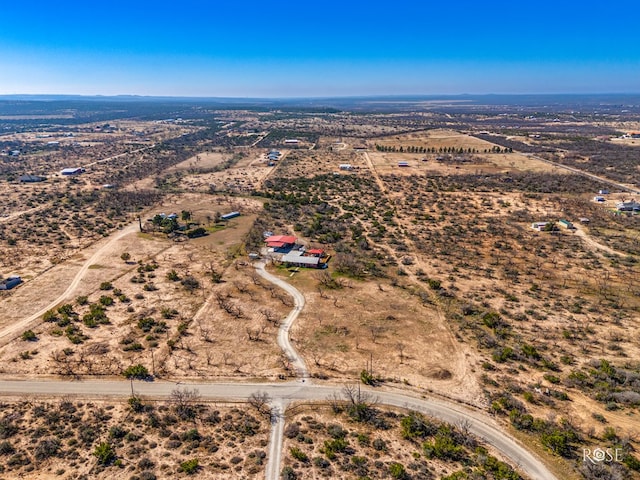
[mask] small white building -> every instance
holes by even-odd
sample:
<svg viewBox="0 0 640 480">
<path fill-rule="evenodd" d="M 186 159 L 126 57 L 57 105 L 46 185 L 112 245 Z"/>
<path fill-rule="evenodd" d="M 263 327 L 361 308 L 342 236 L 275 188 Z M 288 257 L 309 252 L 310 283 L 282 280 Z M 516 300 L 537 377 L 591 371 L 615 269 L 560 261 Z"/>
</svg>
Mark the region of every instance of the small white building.
<svg viewBox="0 0 640 480">
<path fill-rule="evenodd" d="M 602 203 L 605 202 L 605 198 L 601 196 L 595 196 L 594 198 L 593 196 L 593 201 L 598 203 Z"/>
<path fill-rule="evenodd" d="M 534 222 L 533 224 L 532 222 L 531 228 L 538 231 L 542 231 L 546 226 L 549 222 Z"/>
<path fill-rule="evenodd" d="M 341 170 L 345 170 L 349 171 L 353 169 L 353 166 L 350 164 L 339 164 L 339 169 Z"/>
</svg>

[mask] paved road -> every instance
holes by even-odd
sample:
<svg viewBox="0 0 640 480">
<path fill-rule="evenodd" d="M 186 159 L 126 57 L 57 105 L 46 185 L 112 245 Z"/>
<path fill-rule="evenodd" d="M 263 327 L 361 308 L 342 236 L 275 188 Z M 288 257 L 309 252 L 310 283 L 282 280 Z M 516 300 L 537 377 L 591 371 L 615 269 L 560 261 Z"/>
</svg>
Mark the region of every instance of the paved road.
<svg viewBox="0 0 640 480">
<path fill-rule="evenodd" d="M 137 222 L 115 233 L 89 258 L 84 263 L 65 291 L 61 295 L 39 311 L 32 315 L 9 325 L 0 331 L 0 345 L 3 345 L 19 335 L 33 322 L 37 320 L 49 310 L 55 307 L 60 303 L 69 298 L 75 290 L 91 265 L 96 263 L 104 251 L 112 246 L 111 245 L 127 235 L 136 231 L 139 227 Z"/>
<path fill-rule="evenodd" d="M 305 299 L 302 293 L 285 281 L 269 273 L 265 269 L 265 265 L 262 261 L 255 264 L 256 271 L 261 277 L 283 289 L 294 298 L 294 307 L 292 310 L 280 325 L 277 338 L 278 344 L 289 359 L 297 375 L 305 379 L 310 377 L 304 360 L 290 343 L 289 334 L 292 325 L 302 310 L 305 304 Z"/>
<path fill-rule="evenodd" d="M 384 391 L 363 388 L 362 391 L 370 395 L 379 404 L 411 409 L 456 425 L 467 422 L 470 432 L 495 448 L 514 465 L 518 465 L 525 474 L 532 479 L 556 480 L 556 477 L 546 468 L 544 464 L 515 439 L 501 430 L 500 426 L 494 419 L 479 411 L 439 399 L 420 398 L 400 392 Z M 178 385 L 173 382 L 133 382 L 135 394 L 160 399 L 169 397 L 172 391 L 178 387 L 182 388 L 197 389 L 203 400 L 234 401 L 246 401 L 253 393 L 262 392 L 266 393 L 273 399 L 278 416 L 289 401 L 323 401 L 335 395 L 342 396 L 343 386 L 310 384 L 298 380 L 294 382 L 278 384 L 191 383 Z M 125 398 L 131 395 L 131 383 L 125 380 L 42 381 L 24 380 L 0 380 L 0 395 L 13 395 L 23 397 L 30 394 L 34 395 L 79 396 L 86 398 L 106 397 Z M 272 441 L 270 450 L 281 444 Z M 278 456 L 278 452 L 272 451 L 271 455 Z M 274 460 L 273 465 L 279 465 L 279 457 L 278 462 Z"/>
</svg>

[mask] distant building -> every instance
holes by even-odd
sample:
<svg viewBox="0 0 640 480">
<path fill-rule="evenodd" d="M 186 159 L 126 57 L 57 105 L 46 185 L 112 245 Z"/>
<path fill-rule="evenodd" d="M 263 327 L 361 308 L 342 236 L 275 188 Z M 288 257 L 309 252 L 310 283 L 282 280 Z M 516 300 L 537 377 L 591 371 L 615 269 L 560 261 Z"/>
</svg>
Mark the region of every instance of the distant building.
<svg viewBox="0 0 640 480">
<path fill-rule="evenodd" d="M 341 170 L 345 170 L 349 171 L 353 169 L 352 165 L 350 164 L 339 164 L 339 169 Z"/>
<path fill-rule="evenodd" d="M 21 150 L 13 150 L 10 152 L 10 156 L 19 156 L 21 152 L 19 151 Z"/>
<path fill-rule="evenodd" d="M 609 190 L 607 189 L 602 189 L 598 191 L 598 194 L 601 195 L 607 195 L 609 194 Z"/>
<path fill-rule="evenodd" d="M 546 227 L 549 222 L 535 222 L 530 226 L 535 230 L 542 231 Z"/>
<path fill-rule="evenodd" d="M 594 198 L 593 196 L 593 201 L 599 203 L 605 202 L 607 200 L 604 197 L 600 196 L 595 196 Z"/>
<path fill-rule="evenodd" d="M 28 175 L 23 175 L 19 177 L 19 181 L 22 183 L 34 183 L 41 182 L 46 180 L 46 177 L 38 176 L 39 175 L 34 175 L 26 174 Z"/>
<path fill-rule="evenodd" d="M 586 224 L 590 223 L 590 219 L 585 217 L 581 217 L 579 220 L 582 224 Z"/>
<path fill-rule="evenodd" d="M 409 163 L 405 161 L 400 161 L 402 162 L 398 162 L 398 167 L 409 167 Z"/>
<path fill-rule="evenodd" d="M 620 202 L 616 204 L 616 209 L 619 211 L 623 212 L 640 211 L 640 203 L 637 202 L 633 200 L 632 201 Z"/>
<path fill-rule="evenodd" d="M 569 221 L 565 219 L 561 219 L 557 222 L 559 223 L 561 227 L 566 228 L 570 230 L 574 230 L 575 228 L 575 226 Z"/>
<path fill-rule="evenodd" d="M 298 144 L 299 142 L 299 140 L 297 139 L 285 139 L 285 144 Z"/>
<path fill-rule="evenodd" d="M 68 168 L 64 168 L 61 172 L 61 174 L 65 176 L 69 176 L 78 175 L 85 172 L 84 168 L 78 167 L 72 167 Z"/>
<path fill-rule="evenodd" d="M 223 220 L 229 220 L 233 218 L 239 217 L 241 215 L 240 212 L 235 211 L 223 215 L 222 214 L 220 218 Z"/>
<path fill-rule="evenodd" d="M 0 290 L 9 290 L 22 283 L 22 281 L 21 277 L 17 276 L 10 276 L 0 281 Z"/>
</svg>

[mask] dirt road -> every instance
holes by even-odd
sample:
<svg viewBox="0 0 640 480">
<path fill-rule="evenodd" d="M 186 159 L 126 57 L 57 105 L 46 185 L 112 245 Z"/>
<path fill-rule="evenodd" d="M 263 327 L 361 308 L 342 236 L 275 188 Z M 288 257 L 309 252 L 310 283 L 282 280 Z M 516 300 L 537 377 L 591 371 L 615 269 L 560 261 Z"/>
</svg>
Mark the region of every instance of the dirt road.
<svg viewBox="0 0 640 480">
<path fill-rule="evenodd" d="M 474 410 L 458 404 L 439 399 L 415 397 L 402 392 L 375 390 L 368 388 L 361 389 L 379 404 L 411 409 L 455 425 L 467 423 L 470 432 L 492 446 L 531 479 L 555 480 L 558 478 L 548 470 L 544 463 L 527 450 L 520 442 L 501 430 L 501 426 L 492 418 L 478 410 Z M 253 393 L 263 392 L 270 396 L 276 404 L 285 406 L 289 401 L 323 401 L 335 395 L 342 396 L 344 387 L 339 385 L 313 385 L 298 381 L 280 384 L 266 383 L 244 384 L 214 383 L 180 384 L 181 388 L 196 389 L 203 400 L 220 400 L 247 401 Z M 126 380 L 45 381 L 23 380 L 0 380 L 0 395 L 21 397 L 25 395 L 69 396 L 79 396 L 83 398 L 128 398 L 131 394 L 131 383 Z M 167 399 L 176 387 L 176 382 L 134 382 L 133 387 L 136 394 L 152 398 Z M 271 445 L 282 445 L 275 441 Z M 276 456 L 282 453 L 270 452 Z M 270 473 L 274 476 L 273 467 Z"/>
<path fill-rule="evenodd" d="M 46 306 L 39 311 L 6 327 L 0 331 L 0 345 L 3 345 L 15 338 L 23 331 L 28 328 L 31 323 L 37 320 L 48 311 L 69 298 L 75 290 L 91 265 L 95 264 L 105 251 L 109 249 L 112 245 L 123 237 L 136 231 L 139 227 L 137 222 L 115 233 L 95 251 L 91 257 L 86 260 L 76 275 L 67 288 L 60 296 L 53 300 Z"/>
<path fill-rule="evenodd" d="M 289 359 L 298 377 L 305 379 L 309 379 L 309 373 L 303 359 L 291 344 L 289 337 L 289 331 L 305 305 L 305 299 L 302 293 L 285 281 L 269 273 L 265 270 L 263 261 L 255 264 L 256 271 L 261 277 L 283 289 L 294 298 L 294 307 L 280 325 L 278 333 L 278 344 Z"/>
</svg>

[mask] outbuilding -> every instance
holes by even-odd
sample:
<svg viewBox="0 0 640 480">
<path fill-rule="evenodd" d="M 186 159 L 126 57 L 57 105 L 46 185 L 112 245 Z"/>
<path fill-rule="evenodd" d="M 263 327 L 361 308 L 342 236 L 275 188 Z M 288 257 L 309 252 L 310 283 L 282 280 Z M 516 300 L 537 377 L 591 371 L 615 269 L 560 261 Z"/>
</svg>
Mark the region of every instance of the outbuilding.
<svg viewBox="0 0 640 480">
<path fill-rule="evenodd" d="M 21 277 L 17 276 L 10 276 L 0 281 L 0 290 L 9 290 L 22 283 L 22 281 Z"/>
<path fill-rule="evenodd" d="M 26 174 L 19 177 L 19 181 L 22 183 L 34 183 L 41 182 L 46 180 L 46 177 L 35 175 Z"/>
<path fill-rule="evenodd" d="M 570 230 L 574 230 L 575 228 L 573 224 L 569 221 L 565 219 L 561 219 L 557 222 L 561 225 L 559 226 L 566 228 Z"/>
<path fill-rule="evenodd" d="M 65 176 L 69 176 L 78 175 L 83 173 L 86 171 L 82 168 L 80 167 L 70 167 L 68 168 L 64 168 L 61 172 L 61 174 Z"/>
<path fill-rule="evenodd" d="M 281 262 L 289 266 L 303 267 L 310 268 L 326 268 L 326 263 L 321 263 L 321 258 L 313 256 L 304 256 L 297 252 L 293 252 L 285 255 L 281 258 Z"/>
<path fill-rule="evenodd" d="M 239 217 L 241 215 L 240 212 L 236 211 L 221 215 L 221 217 L 219 217 L 223 220 L 229 220 L 233 218 Z"/>
</svg>

